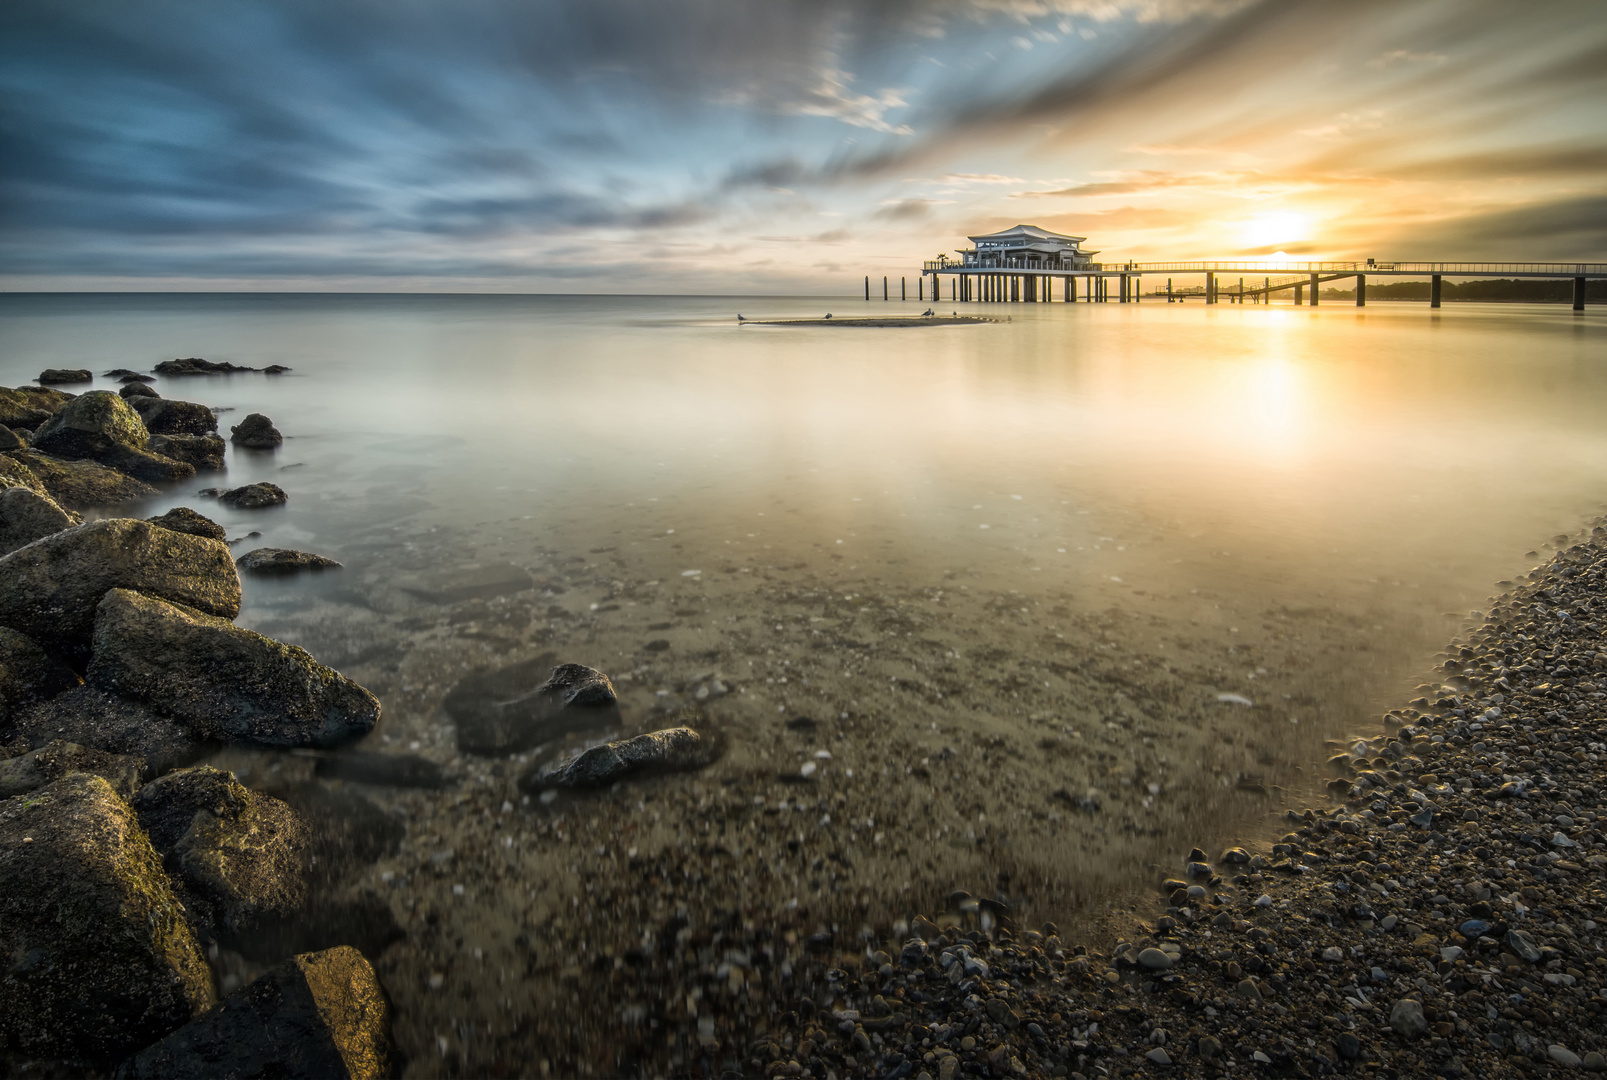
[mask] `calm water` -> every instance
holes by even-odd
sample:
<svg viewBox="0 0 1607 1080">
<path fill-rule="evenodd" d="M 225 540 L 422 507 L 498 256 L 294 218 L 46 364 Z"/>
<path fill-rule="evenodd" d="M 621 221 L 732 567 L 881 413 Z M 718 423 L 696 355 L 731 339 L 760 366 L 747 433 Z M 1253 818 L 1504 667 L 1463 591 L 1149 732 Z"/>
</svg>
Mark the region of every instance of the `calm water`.
<svg viewBox="0 0 1607 1080">
<path fill-rule="evenodd" d="M 289 585 L 248 581 L 242 623 L 298 643 L 376 690 L 386 710 L 370 748 L 431 756 L 464 779 L 447 793 L 368 792 L 409 827 L 399 850 L 354 873 L 354 886 L 380 890 L 406 935 L 379 958 L 416 1071 L 487 1068 L 511 1053 L 502 1018 L 583 1002 L 560 988 L 572 956 L 614 947 L 582 899 L 605 893 L 625 853 L 675 852 L 714 820 L 739 859 L 722 899 L 758 918 L 800 904 L 884 924 L 960 887 L 1007 894 L 1024 911 L 1064 920 L 1144 886 L 1188 846 L 1259 834 L 1281 786 L 1295 799 L 1320 787 L 1324 739 L 1379 732 L 1378 712 L 1405 703 L 1445 645 L 1500 588 L 1607 506 L 1607 361 L 1601 317 L 1553 306 L 1421 306 L 998 305 L 1001 325 L 903 330 L 740 327 L 748 318 L 920 309 L 850 300 L 564 297 L 0 296 L 0 384 L 16 385 L 46 367 L 145 368 L 175 355 L 294 367 L 294 373 L 160 381 L 162 394 L 272 417 L 288 439 L 275 455 L 230 455 L 229 484 L 271 478 L 292 496 L 281 512 L 228 512 L 195 492 L 217 480 L 200 476 L 131 513 L 191 504 L 256 545 L 311 549 L 344 561 L 344 571 Z M 578 804 L 526 805 L 510 782 L 520 765 L 460 757 L 440 699 L 464 673 L 548 654 L 597 666 L 614 676 L 632 732 L 690 704 L 730 739 L 728 755 L 708 771 Z M 224 762 L 270 791 L 301 759 L 233 754 Z M 833 868 L 787 864 L 783 838 L 861 853 Z M 680 894 L 632 898 L 649 917 L 705 902 Z M 556 944 L 534 961 L 513 945 L 534 927 Z M 634 1016 L 601 1008 L 592 1039 Z M 427 931 L 444 911 L 460 932 L 453 941 Z M 818 769 L 807 787 L 779 781 L 808 762 Z M 643 931 L 611 910 L 619 941 Z"/>
</svg>

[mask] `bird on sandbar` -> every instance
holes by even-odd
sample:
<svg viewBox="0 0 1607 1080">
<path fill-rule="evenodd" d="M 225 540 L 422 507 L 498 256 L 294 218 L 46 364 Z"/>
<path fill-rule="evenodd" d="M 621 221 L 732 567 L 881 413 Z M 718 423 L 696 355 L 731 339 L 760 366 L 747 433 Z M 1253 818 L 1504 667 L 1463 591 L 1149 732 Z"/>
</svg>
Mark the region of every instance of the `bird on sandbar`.
<svg viewBox="0 0 1607 1080">
<path fill-rule="evenodd" d="M 739 313 L 735 316 L 739 322 L 743 322 L 748 321 Z"/>
<path fill-rule="evenodd" d="M 828 320 L 832 318 L 833 317 L 831 313 L 826 313 L 824 317 L 824 318 Z"/>
<path fill-rule="evenodd" d="M 922 317 L 932 317 L 934 313 L 933 309 L 929 308 L 922 313 Z"/>
</svg>

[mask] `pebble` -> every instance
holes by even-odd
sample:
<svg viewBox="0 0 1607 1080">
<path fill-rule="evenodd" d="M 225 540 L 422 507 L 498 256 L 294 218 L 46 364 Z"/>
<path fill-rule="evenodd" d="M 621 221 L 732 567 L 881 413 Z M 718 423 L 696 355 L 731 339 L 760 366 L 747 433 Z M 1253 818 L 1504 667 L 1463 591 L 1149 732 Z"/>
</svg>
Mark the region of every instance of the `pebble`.
<svg viewBox="0 0 1607 1080">
<path fill-rule="evenodd" d="M 1553 1061 L 1565 1067 L 1579 1067 L 1582 1063 L 1582 1058 L 1561 1044 L 1551 1044 L 1547 1050 L 1547 1056 Z"/>
<path fill-rule="evenodd" d="M 1148 1060 L 1158 1065 L 1164 1066 L 1168 1066 L 1172 1064 L 1172 1059 L 1165 1049 L 1161 1047 L 1156 1047 L 1147 1052 L 1145 1056 Z"/>
<path fill-rule="evenodd" d="M 1141 967 L 1151 970 L 1167 970 L 1173 967 L 1173 958 L 1158 948 L 1146 948 L 1139 953 L 1137 960 Z"/>
<path fill-rule="evenodd" d="M 1428 1024 L 1421 1001 L 1406 997 L 1396 1002 L 1391 1011 L 1388 1025 L 1403 1037 L 1414 1038 L 1427 1030 Z"/>
</svg>

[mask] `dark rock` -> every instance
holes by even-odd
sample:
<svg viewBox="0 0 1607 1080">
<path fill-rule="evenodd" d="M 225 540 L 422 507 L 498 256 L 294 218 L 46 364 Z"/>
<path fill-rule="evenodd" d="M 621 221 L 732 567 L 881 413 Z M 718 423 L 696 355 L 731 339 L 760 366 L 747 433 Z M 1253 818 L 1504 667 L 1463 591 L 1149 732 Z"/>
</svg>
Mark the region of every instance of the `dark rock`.
<svg viewBox="0 0 1607 1080">
<path fill-rule="evenodd" d="M 389 1002 L 371 966 L 356 949 L 344 947 L 292 957 L 229 997 L 216 1008 L 127 1060 L 117 1073 L 119 1080 L 207 1080 L 211 1078 L 348 1078 L 370 1080 L 393 1075 Z"/>
<path fill-rule="evenodd" d="M 35 641 L 16 630 L 0 627 L 0 735 L 4 732 L 20 709 L 45 701 L 80 685 L 82 680 L 69 669 L 53 658 Z"/>
<path fill-rule="evenodd" d="M 279 797 L 294 808 L 310 828 L 311 848 L 319 886 L 327 887 L 334 885 L 355 866 L 366 865 L 396 853 L 405 834 L 405 828 L 400 818 L 386 811 L 362 793 L 345 787 L 332 787 L 322 783 L 306 782 L 278 792 Z"/>
<path fill-rule="evenodd" d="M 148 380 L 151 378 L 130 369 L 120 368 L 114 368 L 102 373 L 102 377 L 109 378 L 114 378 L 125 381 L 130 379 L 141 380 Z"/>
<path fill-rule="evenodd" d="M 232 625 L 227 619 L 196 613 L 127 589 L 112 589 L 100 603 L 94 626 L 94 647 L 86 678 L 90 685 L 143 702 L 185 723 L 193 733 L 219 739 L 276 746 L 338 747 L 367 733 L 379 719 L 380 703 L 366 689 L 317 662 L 306 651 Z"/>
<path fill-rule="evenodd" d="M 10 428 L 0 424 L 0 451 L 24 449 L 29 445 L 26 439 Z"/>
<path fill-rule="evenodd" d="M 20 756 L 0 761 L 0 800 L 35 791 L 71 773 L 95 774 L 106 780 L 120 797 L 128 800 L 140 785 L 148 771 L 146 763 L 135 757 L 113 754 L 58 739 Z"/>
<path fill-rule="evenodd" d="M 69 460 L 89 459 L 146 481 L 169 481 L 193 475 L 195 467 L 150 452 L 147 448 L 148 434 L 139 414 L 116 394 L 109 391 L 90 391 L 66 404 L 38 429 L 30 443 L 35 450 Z"/>
<path fill-rule="evenodd" d="M 141 758 L 156 775 L 194 762 L 211 750 L 213 745 L 192 735 L 185 726 L 142 705 L 92 687 L 78 686 L 49 700 L 19 709 L 15 719 L 16 732 L 34 747 L 58 738 L 111 753 Z"/>
<path fill-rule="evenodd" d="M 295 915 L 308 900 L 308 884 L 304 866 L 309 846 L 309 830 L 292 808 L 281 800 L 245 788 L 228 772 L 203 766 L 167 774 L 141 788 L 131 802 L 154 847 L 161 853 L 191 910 L 199 913 L 218 933 L 230 939 L 254 930 L 265 921 Z"/>
<path fill-rule="evenodd" d="M 142 499 L 158 494 L 157 489 L 137 478 L 93 461 L 83 460 L 65 460 L 30 449 L 11 452 L 11 457 L 23 465 L 56 502 L 66 509 L 81 510 Z"/>
<path fill-rule="evenodd" d="M 205 435 L 217 431 L 217 418 L 210 408 L 197 403 L 177 400 L 146 397 L 132 397 L 127 401 L 141 416 L 150 434 L 181 435 Z"/>
<path fill-rule="evenodd" d="M 706 766 L 718 756 L 716 741 L 689 727 L 676 727 L 592 747 L 571 760 L 547 769 L 533 769 L 520 780 L 521 788 L 532 793 L 552 788 L 589 789 L 607 786 L 627 777 L 694 770 Z"/>
<path fill-rule="evenodd" d="M 34 541 L 59 532 L 81 523 L 82 519 L 79 514 L 65 510 L 48 496 L 22 487 L 8 487 L 0 490 L 0 555 L 8 554 Z"/>
<path fill-rule="evenodd" d="M 119 376 L 119 382 L 127 384 L 130 383 L 150 383 L 155 381 L 154 377 L 149 375 L 130 372 Z"/>
<path fill-rule="evenodd" d="M 227 537 L 223 527 L 188 507 L 175 507 L 164 514 L 146 519 L 151 523 L 177 532 L 221 541 Z"/>
<path fill-rule="evenodd" d="M 0 623 L 30 635 L 47 650 L 75 662 L 86 660 L 96 625 L 96 609 L 108 589 L 132 589 L 230 620 L 240 612 L 240 583 L 227 547 L 218 541 L 192 536 L 133 519 L 108 519 L 75 526 L 0 558 Z"/>
<path fill-rule="evenodd" d="M 188 464 L 195 470 L 220 471 L 226 467 L 224 459 L 226 446 L 221 436 L 215 434 L 197 435 L 165 435 L 157 434 L 150 437 L 147 447 L 151 452 Z"/>
<path fill-rule="evenodd" d="M 237 561 L 237 567 L 241 571 L 267 575 L 281 575 L 292 574 L 302 570 L 319 570 L 342 567 L 341 563 L 323 556 L 291 549 L 271 548 L 259 548 L 240 557 Z"/>
<path fill-rule="evenodd" d="M 287 366 L 279 364 L 273 364 L 263 369 L 264 374 L 275 375 L 282 374 L 294 370 Z"/>
<path fill-rule="evenodd" d="M 239 446 L 255 449 L 271 449 L 281 444 L 283 440 L 281 433 L 276 429 L 268 417 L 258 413 L 251 413 L 240 424 L 231 427 L 231 441 Z"/>
<path fill-rule="evenodd" d="M 238 365 L 227 362 L 214 362 L 199 358 L 181 358 L 158 363 L 155 367 L 156 374 L 167 376 L 217 374 L 226 374 L 238 372 L 249 372 L 259 370 L 251 367 Z"/>
<path fill-rule="evenodd" d="M 16 457 L 11 454 L 0 454 L 0 487 L 22 487 L 40 494 L 48 494 L 46 487 L 32 471 Z"/>
<path fill-rule="evenodd" d="M 530 749 L 541 743 L 573 733 L 616 729 L 621 723 L 616 696 L 607 675 L 581 664 L 566 664 L 553 667 L 551 654 L 489 672 L 475 672 L 464 678 L 445 696 L 444 707 L 457 726 L 457 746 L 464 752 L 498 756 Z"/>
<path fill-rule="evenodd" d="M 103 778 L 77 772 L 25 797 L 0 803 L 0 955 L 10 962 L 0 981 L 0 1044 L 32 1056 L 108 1062 L 159 1039 L 214 1004 L 211 973 L 151 845 L 129 807 Z"/>
<path fill-rule="evenodd" d="M 35 381 L 45 385 L 83 383 L 93 381 L 93 376 L 91 371 L 87 369 L 44 369 Z"/>
<path fill-rule="evenodd" d="M 16 389 L 0 388 L 0 422 L 13 429 L 33 430 L 48 420 L 54 410 L 37 401 L 21 388 Z"/>
<path fill-rule="evenodd" d="M 324 778 L 382 786 L 435 789 L 446 787 L 452 782 L 439 764 L 414 754 L 396 754 L 370 751 L 352 750 L 320 758 L 316 767 L 316 775 Z"/>
<path fill-rule="evenodd" d="M 119 395 L 125 399 L 140 397 L 158 399 L 162 396 L 152 387 L 142 382 L 128 382 L 119 389 Z"/>
<path fill-rule="evenodd" d="M 220 502 L 242 509 L 259 509 L 284 504 L 289 497 L 281 488 L 271 483 L 259 482 L 224 491 L 219 497 Z"/>
</svg>

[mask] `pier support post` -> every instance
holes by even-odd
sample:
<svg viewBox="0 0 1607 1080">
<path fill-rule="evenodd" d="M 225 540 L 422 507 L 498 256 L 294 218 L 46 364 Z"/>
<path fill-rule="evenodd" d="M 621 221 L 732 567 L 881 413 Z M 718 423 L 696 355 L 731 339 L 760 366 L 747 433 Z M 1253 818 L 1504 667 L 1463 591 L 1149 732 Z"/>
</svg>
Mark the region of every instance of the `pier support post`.
<svg viewBox="0 0 1607 1080">
<path fill-rule="evenodd" d="M 888 282 L 888 277 L 884 276 L 883 286 L 884 284 L 884 302 L 889 299 Z"/>
<path fill-rule="evenodd" d="M 864 282 L 865 292 L 865 300 L 870 301 L 870 277 L 867 275 Z"/>
<path fill-rule="evenodd" d="M 1366 275 L 1362 274 L 1358 274 L 1356 280 L 1355 300 L 1356 306 L 1361 307 L 1366 305 Z"/>
<path fill-rule="evenodd" d="M 1318 306 L 1319 300 L 1319 276 L 1315 273 L 1310 275 L 1310 306 Z"/>
<path fill-rule="evenodd" d="M 1574 280 L 1572 311 L 1581 312 L 1585 311 L 1586 278 L 1577 276 Z"/>
<path fill-rule="evenodd" d="M 1216 304 L 1216 289 L 1215 274 L 1212 272 L 1206 272 L 1205 297 L 1206 304 Z"/>
<path fill-rule="evenodd" d="M 1304 303 L 1304 286 L 1300 285 L 1294 285 L 1294 302 L 1295 306 L 1302 306 Z"/>
<path fill-rule="evenodd" d="M 1430 305 L 1433 310 L 1441 307 L 1442 282 L 1441 275 L 1436 274 L 1431 276 Z"/>
<path fill-rule="evenodd" d="M 918 278 L 918 302 L 924 302 L 924 274 Z"/>
<path fill-rule="evenodd" d="M 907 279 L 901 276 L 901 301 L 907 301 Z"/>
<path fill-rule="evenodd" d="M 1169 278 L 1167 280 L 1167 300 L 1169 304 L 1173 302 L 1173 279 Z"/>
</svg>

